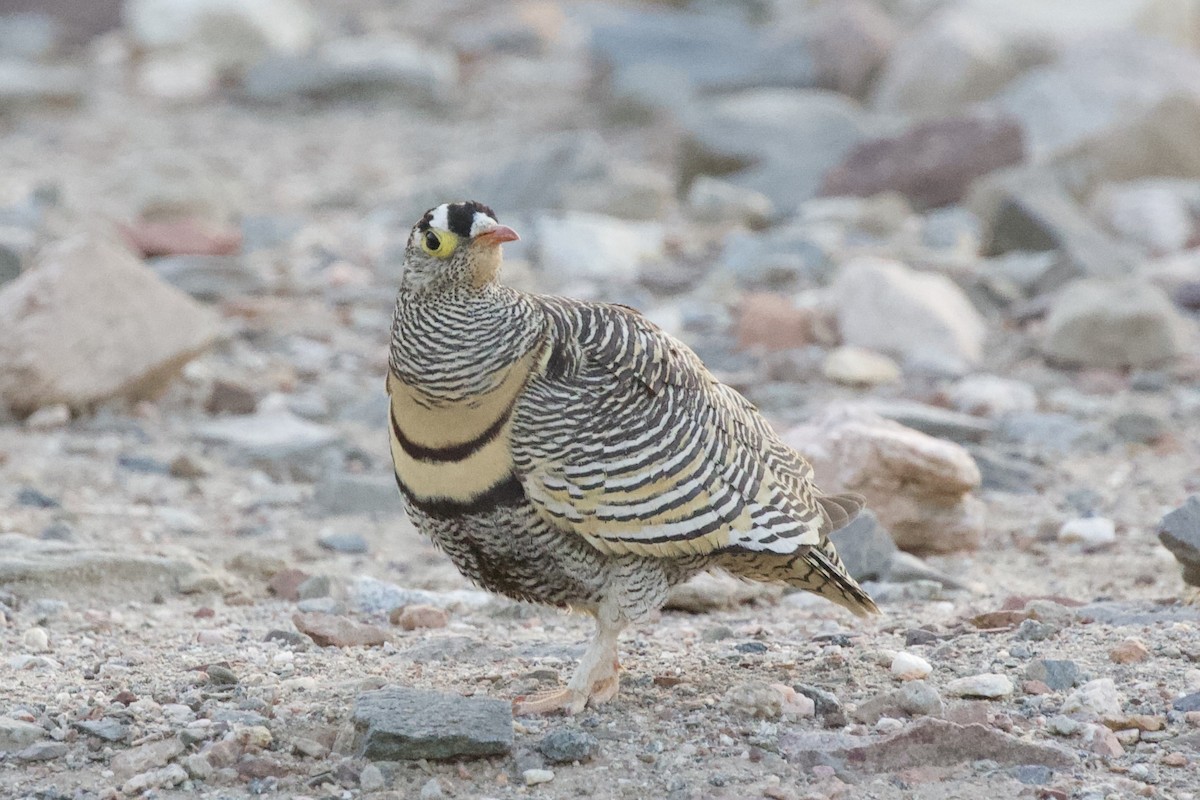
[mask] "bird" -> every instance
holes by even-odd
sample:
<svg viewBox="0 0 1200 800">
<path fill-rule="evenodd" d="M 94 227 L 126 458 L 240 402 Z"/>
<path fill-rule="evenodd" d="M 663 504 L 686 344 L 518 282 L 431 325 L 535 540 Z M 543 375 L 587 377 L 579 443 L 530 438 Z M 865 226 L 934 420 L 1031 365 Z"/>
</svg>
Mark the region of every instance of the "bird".
<svg viewBox="0 0 1200 800">
<path fill-rule="evenodd" d="M 782 583 L 818 594 L 862 617 L 879 611 L 874 601 L 847 572 L 828 536 L 850 522 L 865 503 L 857 494 L 825 494 L 815 486 L 812 467 L 780 438 L 751 402 L 715 377 L 692 350 L 630 307 L 519 291 L 499 281 L 503 245 L 521 237 L 476 200 L 441 204 L 427 211 L 413 227 L 405 247 L 388 353 L 389 439 L 396 480 L 410 519 L 471 582 L 508 598 L 590 613 L 597 623 L 594 637 L 565 687 L 514 698 L 514 714 L 577 713 L 613 699 L 619 688 L 619 636 L 626 626 L 647 623 L 667 599 L 669 588 L 703 571 L 721 570 L 751 581 Z"/>
</svg>

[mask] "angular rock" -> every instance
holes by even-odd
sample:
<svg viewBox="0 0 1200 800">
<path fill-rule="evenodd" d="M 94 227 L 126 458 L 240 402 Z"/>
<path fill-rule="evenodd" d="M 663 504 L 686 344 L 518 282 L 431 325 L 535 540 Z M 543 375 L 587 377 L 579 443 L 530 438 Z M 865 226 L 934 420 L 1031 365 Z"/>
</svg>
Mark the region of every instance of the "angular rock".
<svg viewBox="0 0 1200 800">
<path fill-rule="evenodd" d="M 849 525 L 832 532 L 829 536 L 849 573 L 857 580 L 879 580 L 887 578 L 897 547 L 891 535 L 882 525 L 870 509 L 864 509 Z"/>
<path fill-rule="evenodd" d="M 901 710 L 913 717 L 924 716 L 940 716 L 945 713 L 945 704 L 936 688 L 924 680 L 915 680 L 907 683 L 897 692 L 897 703 Z"/>
<path fill-rule="evenodd" d="M 172 737 L 119 752 L 112 759 L 109 766 L 113 771 L 116 779 L 123 782 L 140 773 L 161 767 L 183 753 L 185 745 L 176 737 Z"/>
<path fill-rule="evenodd" d="M 1105 183 L 1093 194 L 1089 204 L 1091 214 L 1103 222 L 1109 230 L 1123 239 L 1137 244 L 1151 256 L 1162 256 L 1187 249 L 1196 239 L 1200 222 L 1193 209 L 1200 207 L 1200 181 L 1156 178 L 1122 183 Z"/>
<path fill-rule="evenodd" d="M 1075 662 L 1070 660 L 1039 659 L 1030 663 L 1025 672 L 1028 678 L 1043 682 L 1050 690 L 1061 692 L 1071 689 L 1079 681 L 1080 673 L 1078 666 Z"/>
<path fill-rule="evenodd" d="M 1069 769 L 1077 764 L 1075 754 L 1057 746 L 1027 742 L 993 728 L 978 724 L 962 725 L 931 717 L 922 717 L 898 733 L 878 740 L 850 735 L 806 732 L 784 734 L 780 740 L 780 751 L 789 762 L 806 769 L 823 764 L 868 772 L 893 772 L 916 767 L 949 767 L 987 758 L 1001 765 L 1037 764 L 1057 769 Z"/>
<path fill-rule="evenodd" d="M 1195 586 L 1200 586 L 1200 494 L 1190 496 L 1183 505 L 1164 516 L 1160 523 L 1158 533 L 1159 541 L 1176 557 L 1183 569 L 1183 578 L 1186 583 Z"/>
<path fill-rule="evenodd" d="M 149 265 L 165 281 L 201 301 L 213 302 L 244 295 L 259 294 L 267 288 L 266 280 L 239 258 L 234 256 L 188 255 L 176 255 L 152 259 Z"/>
<path fill-rule="evenodd" d="M 974 180 L 993 171 L 1020 163 L 1024 155 L 1022 128 L 1011 120 L 976 117 L 950 117 L 920 124 L 897 136 L 863 141 L 849 152 L 843 161 L 825 175 L 820 194 L 867 196 L 890 191 L 903 195 L 919 210 L 952 204 L 963 198 Z"/>
<path fill-rule="evenodd" d="M 25 763 L 49 761 L 64 757 L 68 752 L 69 748 L 65 743 L 53 741 L 39 741 L 30 745 L 16 754 L 16 761 Z"/>
<path fill-rule="evenodd" d="M 1070 694 L 1063 703 L 1062 710 L 1063 714 L 1083 714 L 1100 718 L 1119 716 L 1122 712 L 1122 698 L 1113 680 L 1109 678 L 1090 680 Z"/>
<path fill-rule="evenodd" d="M 1075 366 L 1108 368 L 1147 367 L 1168 362 L 1183 353 L 1188 347 L 1184 321 L 1160 288 L 1135 280 L 1110 281 L 1082 280 L 1068 285 L 1055 302 L 1048 319 L 1042 347 L 1047 358 L 1056 362 Z"/>
<path fill-rule="evenodd" d="M 15 752 L 23 750 L 46 735 L 46 731 L 39 725 L 6 717 L 0 719 L 0 752 Z"/>
<path fill-rule="evenodd" d="M 961 697 L 971 697 L 993 699 L 1009 696 L 1013 693 L 1014 689 L 1013 683 L 1007 676 L 993 673 L 986 673 L 977 675 L 969 676 L 950 681 L 945 688 L 949 694 Z"/>
<path fill-rule="evenodd" d="M 906 358 L 936 357 L 973 365 L 981 359 L 986 328 L 981 317 L 964 293 L 948 278 L 939 274 L 917 272 L 896 261 L 867 257 L 853 260 L 843 266 L 834 284 L 839 325 L 844 342 Z"/>
<path fill-rule="evenodd" d="M 261 409 L 258 413 L 215 420 L 200 426 L 196 435 L 203 441 L 226 448 L 233 462 L 260 467 L 276 475 L 309 475 L 317 469 L 319 456 L 338 441 L 338 434 L 333 429 L 304 420 L 284 410 Z"/>
<path fill-rule="evenodd" d="M 73 723 L 73 727 L 82 732 L 108 742 L 119 742 L 127 738 L 130 732 L 129 726 L 120 723 L 113 719 L 104 719 L 100 720 L 84 720 Z"/>
<path fill-rule="evenodd" d="M 5 320 L 5 335 L 0 338 L 0 401 L 22 415 L 58 403 L 81 409 L 116 396 L 132 400 L 151 398 L 162 392 L 185 363 L 208 347 L 220 334 L 219 318 L 187 296 L 162 282 L 129 252 L 105 238 L 78 234 L 46 250 L 37 266 L 0 288 L 0 318 Z"/>
<path fill-rule="evenodd" d="M 884 418 L 934 437 L 961 443 L 978 443 L 993 432 L 994 426 L 989 422 L 970 415 L 952 411 L 936 406 L 907 401 L 867 402 L 864 406 Z"/>
<path fill-rule="evenodd" d="M 802 202 L 817 195 L 823 178 L 868 131 L 868 121 L 861 109 L 845 97 L 817 90 L 757 89 L 717 97 L 689 116 L 685 122 L 688 138 L 681 153 L 680 172 L 684 184 L 701 174 L 721 175 L 731 182 L 764 193 L 782 213 L 794 212 Z M 804 141 L 804 148 L 796 148 L 797 141 Z"/>
<path fill-rule="evenodd" d="M 354 647 L 382 645 L 388 640 L 388 632 L 378 626 L 358 623 L 345 617 L 327 613 L 311 612 L 294 614 L 292 620 L 297 629 L 308 636 L 319 646 Z"/>
<path fill-rule="evenodd" d="M 538 751 L 552 764 L 567 763 L 590 760 L 599 750 L 599 740 L 585 731 L 562 729 L 549 732 L 538 744 Z"/>
<path fill-rule="evenodd" d="M 870 507 L 901 549 L 913 551 L 950 552 L 979 546 L 983 530 L 983 506 L 971 493 L 980 483 L 980 474 L 969 454 L 961 446 L 933 438 L 859 409 L 850 408 L 830 412 L 814 423 L 793 429 L 784 435 L 784 441 L 810 459 L 828 492 L 855 491 L 864 495 Z"/>
<path fill-rule="evenodd" d="M 355 731 L 355 748 L 359 756 L 379 761 L 431 759 L 436 760 L 504 755 L 512 749 L 513 740 L 511 704 L 501 700 L 478 697 L 468 698 L 412 688 L 388 688 L 361 694 L 356 699 L 354 715 Z"/>
</svg>

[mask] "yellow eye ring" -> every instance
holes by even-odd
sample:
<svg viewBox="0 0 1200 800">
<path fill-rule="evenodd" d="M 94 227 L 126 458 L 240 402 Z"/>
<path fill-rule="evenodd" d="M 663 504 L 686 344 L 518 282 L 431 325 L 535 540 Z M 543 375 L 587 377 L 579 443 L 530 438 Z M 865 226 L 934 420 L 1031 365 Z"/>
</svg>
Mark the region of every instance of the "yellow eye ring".
<svg viewBox="0 0 1200 800">
<path fill-rule="evenodd" d="M 448 231 L 428 229 L 419 239 L 421 248 L 427 253 L 438 258 L 446 258 L 456 249 L 458 242 L 458 236 Z"/>
</svg>

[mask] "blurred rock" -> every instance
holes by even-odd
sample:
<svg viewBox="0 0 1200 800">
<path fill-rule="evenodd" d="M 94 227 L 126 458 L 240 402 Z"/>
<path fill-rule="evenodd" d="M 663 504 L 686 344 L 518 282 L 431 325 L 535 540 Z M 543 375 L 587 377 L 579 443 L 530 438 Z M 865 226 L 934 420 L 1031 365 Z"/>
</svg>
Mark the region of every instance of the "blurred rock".
<svg viewBox="0 0 1200 800">
<path fill-rule="evenodd" d="M 863 407 L 885 418 L 928 435 L 961 443 L 980 442 L 993 432 L 994 426 L 990 423 L 973 416 L 922 403 L 899 400 L 895 401 L 875 401 L 864 403 Z"/>
<path fill-rule="evenodd" d="M 511 751 L 513 740 L 511 704 L 506 701 L 482 697 L 467 697 L 409 688 L 388 688 L 361 694 L 356 698 L 354 716 L 356 749 L 362 758 L 385 761 L 430 759 L 437 760 L 504 755 Z"/>
<path fill-rule="evenodd" d="M 1159 541 L 1176 557 L 1182 567 L 1184 582 L 1194 586 L 1200 586 L 1200 495 L 1192 495 L 1183 505 L 1164 516 L 1159 525 L 1158 534 Z"/>
<path fill-rule="evenodd" d="M 124 17 L 129 34 L 136 45 L 149 50 L 188 50 L 202 54 L 220 69 L 241 70 L 272 54 L 298 54 L 309 48 L 317 37 L 318 21 L 304 0 L 127 0 L 124 6 Z"/>
<path fill-rule="evenodd" d="M 24 749 L 45 736 L 47 732 L 39 725 L 6 717 L 0 719 L 0 752 L 13 753 Z"/>
<path fill-rule="evenodd" d="M 179 739 L 172 737 L 118 752 L 111 760 L 109 765 L 118 781 L 126 781 L 140 773 L 163 766 L 184 752 L 184 745 Z"/>
<path fill-rule="evenodd" d="M 411 605 L 426 605 L 441 608 L 456 608 L 477 609 L 492 605 L 495 596 L 481 590 L 467 589 L 439 592 L 434 592 L 403 587 L 361 575 L 351 581 L 347 588 L 348 602 L 358 611 L 369 614 L 388 613 L 398 608 Z"/>
<path fill-rule="evenodd" d="M 990 105 L 1020 121 L 1025 130 L 1028 151 L 1035 161 L 1041 161 L 1122 125 L 1173 94 L 1190 94 L 1195 98 L 1200 90 L 1200 59 L 1189 53 L 1140 37 L 1125 35 L 1085 41 L 1069 46 L 1061 58 L 1032 70 L 1005 87 Z"/>
<path fill-rule="evenodd" d="M 1103 678 L 1090 681 L 1079 687 L 1065 699 L 1061 709 L 1063 714 L 1076 714 L 1094 718 L 1115 717 L 1122 713 L 1123 699 L 1112 678 Z"/>
<path fill-rule="evenodd" d="M 671 176 L 650 167 L 630 164 L 615 164 L 603 179 L 571 185 L 564 198 L 566 207 L 570 210 L 588 212 L 630 220 L 654 220 L 664 218 L 675 206 L 675 190 Z"/>
<path fill-rule="evenodd" d="M 201 425 L 196 432 L 199 440 L 226 448 L 233 462 L 259 466 L 278 476 L 295 475 L 313 477 L 320 470 L 319 455 L 337 443 L 339 437 L 333 429 L 303 420 L 283 410 L 264 409 L 255 414 L 220 419 Z"/>
<path fill-rule="evenodd" d="M 1037 406 L 1037 395 L 1032 386 L 1025 382 L 988 374 L 980 374 L 966 377 L 954 385 L 948 392 L 948 398 L 955 408 L 962 412 L 980 416 L 997 417 L 1016 412 L 1034 411 Z"/>
<path fill-rule="evenodd" d="M 899 35 L 896 23 L 875 4 L 864 0 L 844 0 L 843 2 L 819 5 L 805 26 L 808 44 L 814 65 L 816 83 L 820 87 L 861 99 L 866 95 L 874 78 L 887 59 Z"/>
<path fill-rule="evenodd" d="M 1058 534 L 1058 540 L 1067 543 L 1078 543 L 1086 550 L 1090 551 L 1099 550 L 1110 546 L 1116 542 L 1115 525 L 1112 520 L 1101 517 L 1082 517 L 1066 521 L 1061 527 Z"/>
<path fill-rule="evenodd" d="M 146 96 L 166 101 L 180 103 L 200 101 L 210 98 L 220 89 L 221 72 L 217 64 L 203 54 L 189 51 L 159 51 L 146 54 L 137 64 L 136 83 L 138 91 Z"/>
<path fill-rule="evenodd" d="M 1120 281 L 1080 280 L 1068 285 L 1054 303 L 1047 322 L 1042 347 L 1047 358 L 1058 363 L 1086 367 L 1147 367 L 1170 361 L 1188 349 L 1185 323 L 1162 289 L 1133 279 Z"/>
<path fill-rule="evenodd" d="M 313 501 L 322 513 L 331 515 L 397 513 L 402 512 L 403 506 L 393 475 L 360 474 L 344 472 L 333 472 L 323 477 L 315 488 Z"/>
<path fill-rule="evenodd" d="M 217 257 L 234 255 L 241 250 L 241 232 L 236 227 L 219 225 L 192 219 L 161 221 L 139 219 L 129 224 L 120 226 L 121 233 L 130 246 L 144 257 L 177 256 L 187 255 Z"/>
<path fill-rule="evenodd" d="M 813 311 L 797 308 L 793 301 L 784 295 L 760 292 L 750 292 L 743 295 L 738 302 L 735 336 L 739 348 L 747 349 L 759 347 L 768 350 L 782 350 L 802 347 L 815 341 Z"/>
<path fill-rule="evenodd" d="M 720 610 L 729 610 L 756 601 L 779 597 L 782 593 L 780 586 L 744 581 L 723 573 L 701 573 L 685 583 L 672 586 L 664 608 L 699 614 Z"/>
<path fill-rule="evenodd" d="M 197 299 L 208 302 L 214 302 L 239 296 L 262 293 L 266 288 L 266 283 L 261 275 L 247 266 L 243 259 L 231 256 L 211 255 L 176 255 L 151 259 L 149 264 L 155 272 L 167 282 Z"/>
<path fill-rule="evenodd" d="M 901 651 L 892 658 L 889 670 L 892 676 L 903 681 L 909 681 L 922 680 L 930 675 L 932 671 L 932 667 L 927 660 L 917 655 Z"/>
<path fill-rule="evenodd" d="M 1011 120 L 976 117 L 950 117 L 920 124 L 897 136 L 863 141 L 849 152 L 844 160 L 825 175 L 821 189 L 821 194 L 869 196 L 887 191 L 899 192 L 920 209 L 949 205 L 963 198 L 974 179 L 999 169 L 1019 163 L 1024 155 L 1022 129 Z"/>
<path fill-rule="evenodd" d="M 828 354 L 822 364 L 822 374 L 831 381 L 852 386 L 872 386 L 899 381 L 901 375 L 901 369 L 892 359 L 884 355 L 868 349 L 851 345 L 844 345 L 833 350 Z"/>
<path fill-rule="evenodd" d="M 831 533 L 829 537 L 834 544 L 848 572 L 858 581 L 886 579 L 897 548 L 890 533 L 881 525 L 873 512 L 865 508 L 850 524 Z"/>
<path fill-rule="evenodd" d="M 818 193 L 824 175 L 845 157 L 846 153 L 867 135 L 868 121 L 863 111 L 844 96 L 816 90 L 758 89 L 718 97 L 708 102 L 685 119 L 687 135 L 679 163 L 680 178 L 685 185 L 700 174 L 721 175 L 733 183 L 764 193 L 783 214 L 795 211 L 800 204 Z M 804 142 L 803 148 L 796 148 L 796 142 Z"/>
<path fill-rule="evenodd" d="M 1031 679 L 1043 682 L 1050 690 L 1060 692 L 1071 689 L 1080 679 L 1080 671 L 1077 664 L 1073 661 L 1067 660 L 1039 659 L 1030 663 L 1025 672 L 1026 676 Z"/>
<path fill-rule="evenodd" d="M 764 227 L 774 215 L 774 207 L 770 199 L 763 194 L 707 175 L 699 175 L 692 183 L 687 196 L 687 210 L 696 221 L 711 223 L 740 223 L 753 227 Z"/>
<path fill-rule="evenodd" d="M 214 415 L 222 415 L 226 414 L 239 415 L 251 414 L 255 412 L 258 402 L 257 394 L 251 389 L 241 384 L 223 380 L 218 380 L 213 383 L 209 396 L 205 402 L 205 412 Z"/>
<path fill-rule="evenodd" d="M 595 737 L 584 731 L 560 729 L 549 732 L 538 744 L 538 750 L 551 764 L 561 764 L 589 760 L 600 750 L 600 743 Z"/>
<path fill-rule="evenodd" d="M 78 409 L 115 397 L 133 400 L 154 397 L 168 385 L 182 366 L 216 340 L 221 330 L 216 316 L 158 278 L 124 249 L 105 238 L 79 234 L 43 251 L 39 265 L 0 289 L 0 318 L 6 320 L 6 334 L 0 338 L 0 403 L 24 415 L 40 407 L 59 403 Z"/>
<path fill-rule="evenodd" d="M 1200 181 L 1158 178 L 1122 183 L 1106 183 L 1093 194 L 1088 210 L 1111 231 L 1124 240 L 1135 243 L 1148 253 L 1156 256 L 1178 252 L 1196 243 L 1200 230 Z"/>
<path fill-rule="evenodd" d="M 72 67 L 45 65 L 18 60 L 0 59 L 0 115 L 31 108 L 70 108 L 79 104 L 85 97 L 85 82 L 83 73 Z"/>
<path fill-rule="evenodd" d="M 421 629 L 437 629 L 446 627 L 449 621 L 449 611 L 431 606 L 417 604 L 394 609 L 389 615 L 390 623 L 406 631 L 411 631 Z"/>
<path fill-rule="evenodd" d="M 842 337 L 846 343 L 880 351 L 905 359 L 933 356 L 952 359 L 967 364 L 977 364 L 981 358 L 986 329 L 983 320 L 964 293 L 948 278 L 940 274 L 916 272 L 897 261 L 866 257 L 849 261 L 839 272 L 833 287 Z"/>
<path fill-rule="evenodd" d="M 982 503 L 969 493 L 980 485 L 980 474 L 969 454 L 959 445 L 933 438 L 859 409 L 845 409 L 828 413 L 812 424 L 794 428 L 783 435 L 786 442 L 808 458 L 821 478 L 826 492 L 855 491 L 864 495 L 870 507 L 901 549 L 912 551 L 949 552 L 977 547 L 982 540 L 984 511 Z"/>
<path fill-rule="evenodd" d="M 541 273 L 566 285 L 579 281 L 611 281 L 628 283 L 635 280 L 640 267 L 665 258 L 665 234 L 661 225 L 647 222 L 632 222 L 596 214 L 571 212 L 561 215 L 540 217 L 535 224 L 539 267 Z"/>
<path fill-rule="evenodd" d="M 760 233 L 734 231 L 726 236 L 720 258 L 720 266 L 740 286 L 751 289 L 788 291 L 819 278 L 830 269 L 831 248 L 804 225 L 788 225 Z"/>
<path fill-rule="evenodd" d="M 47 13 L 34 11 L 12 13 L 10 5 L 0 17 L 0 60 L 9 58 L 35 61 L 44 60 L 53 55 L 62 47 L 65 30 L 59 20 Z"/>
<path fill-rule="evenodd" d="M 347 554 L 366 554 L 370 549 L 369 544 L 363 535 L 356 532 L 332 530 L 325 530 L 318 536 L 318 543 L 320 547 L 331 552 Z"/>
<path fill-rule="evenodd" d="M 297 629 L 306 635 L 319 646 L 351 647 L 380 646 L 388 640 L 388 632 L 384 629 L 374 625 L 359 623 L 346 617 L 323 612 L 295 613 L 292 620 Z"/>
<path fill-rule="evenodd" d="M 1017 75 L 1022 67 L 1016 54 L 998 37 L 967 14 L 949 6 L 943 11 L 934 14 L 914 31 L 897 42 L 878 79 L 871 106 L 880 112 L 924 119 L 943 117 L 958 112 L 965 106 L 988 98 Z"/>
<path fill-rule="evenodd" d="M 471 179 L 472 195 L 488 198 L 488 203 L 503 215 L 544 210 L 565 210 L 571 189 L 579 185 L 589 185 L 604 181 L 610 174 L 618 159 L 595 131 L 570 131 L 539 137 L 536 146 L 525 147 L 515 155 L 497 158 L 486 170 Z"/>
</svg>

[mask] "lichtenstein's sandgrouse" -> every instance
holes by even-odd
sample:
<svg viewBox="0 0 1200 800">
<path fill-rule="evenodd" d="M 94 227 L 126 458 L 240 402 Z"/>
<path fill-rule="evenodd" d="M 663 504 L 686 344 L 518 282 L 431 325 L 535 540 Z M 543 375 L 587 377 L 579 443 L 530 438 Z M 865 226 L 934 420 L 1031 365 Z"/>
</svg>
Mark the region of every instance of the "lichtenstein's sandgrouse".
<svg viewBox="0 0 1200 800">
<path fill-rule="evenodd" d="M 643 621 L 664 603 L 669 587 L 707 569 L 718 568 L 748 579 L 783 582 L 821 595 L 861 616 L 878 609 L 845 570 L 826 534 L 849 522 L 863 504 L 856 495 L 824 495 L 814 486 L 811 466 L 779 439 L 751 403 L 712 376 L 690 349 L 627 307 L 528 294 L 500 285 L 501 244 L 519 238 L 484 205 L 471 202 L 440 205 L 426 213 L 411 231 L 391 335 L 389 377 L 391 450 L 399 486 L 414 524 L 443 550 L 465 576 L 483 587 L 516 599 L 586 610 L 597 619 L 598 632 L 566 689 L 517 700 L 518 714 L 563 709 L 570 713 L 614 697 L 618 687 L 617 639 L 624 625 Z"/>
</svg>

